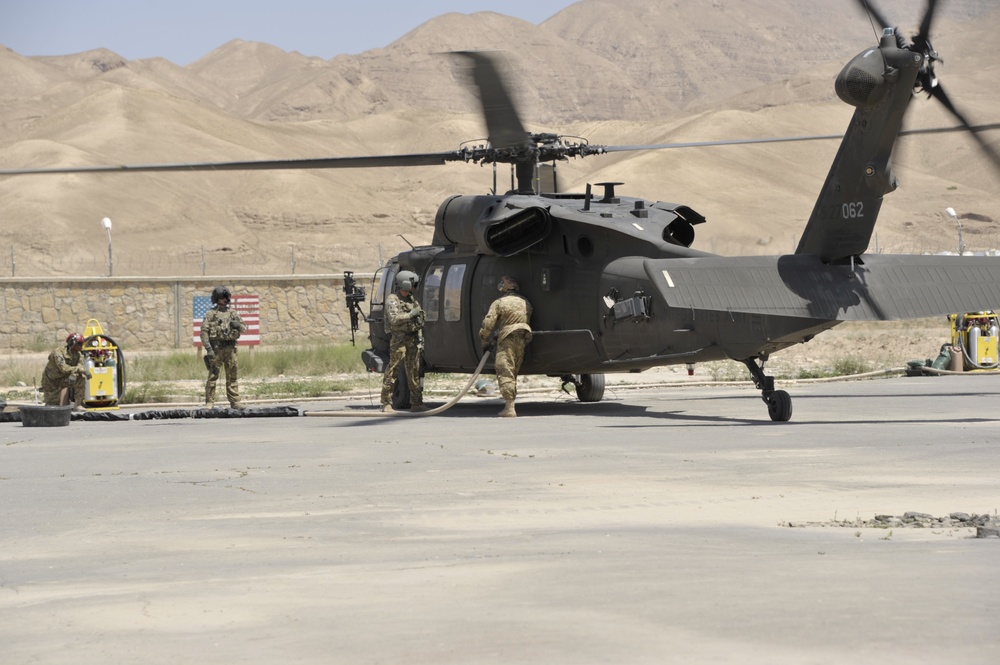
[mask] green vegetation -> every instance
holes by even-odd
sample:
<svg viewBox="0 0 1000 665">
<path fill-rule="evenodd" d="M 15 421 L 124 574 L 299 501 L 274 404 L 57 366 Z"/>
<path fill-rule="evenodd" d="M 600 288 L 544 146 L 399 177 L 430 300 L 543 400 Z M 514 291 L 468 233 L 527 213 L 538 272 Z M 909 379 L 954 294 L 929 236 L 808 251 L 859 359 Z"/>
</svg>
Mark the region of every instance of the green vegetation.
<svg viewBox="0 0 1000 665">
<path fill-rule="evenodd" d="M 857 375 L 875 371 L 875 367 L 860 356 L 852 354 L 834 359 L 832 366 L 813 368 L 798 368 L 781 362 L 780 357 L 765 366 L 766 373 L 775 377 L 776 380 L 794 380 L 828 378 Z M 714 361 L 703 365 L 713 380 L 723 382 L 747 381 L 751 380 L 748 370 L 742 364 L 731 361 Z"/>
<path fill-rule="evenodd" d="M 835 359 L 832 367 L 817 369 L 802 369 L 792 377 L 781 377 L 784 378 L 807 379 L 829 378 L 843 376 L 851 376 L 868 373 L 876 369 L 864 359 L 856 355 L 849 355 Z"/>
<path fill-rule="evenodd" d="M 866 373 L 872 371 L 871 367 L 862 357 L 855 355 L 838 358 L 834 363 L 833 372 L 833 376 L 848 376 Z"/>
<path fill-rule="evenodd" d="M 270 378 L 290 375 L 312 377 L 340 374 L 361 373 L 365 371 L 358 348 L 347 344 L 333 345 L 315 345 L 248 351 L 242 348 L 239 353 L 239 373 L 241 379 Z M 127 378 L 129 382 L 205 380 L 205 369 L 203 363 L 193 351 L 173 351 L 162 354 L 138 354 L 133 357 L 127 356 Z"/>
<path fill-rule="evenodd" d="M 124 396 L 120 400 L 122 404 L 160 403 L 169 401 L 174 392 L 169 384 L 163 383 L 149 382 L 131 386 L 127 384 Z"/>
<path fill-rule="evenodd" d="M 240 393 L 249 400 L 314 398 L 342 394 L 356 390 L 379 393 L 382 376 L 367 373 L 360 359 L 360 348 L 347 344 L 331 344 L 315 342 L 298 346 L 255 350 L 241 349 L 239 353 Z M 206 371 L 195 350 L 126 354 L 126 389 L 121 404 L 188 402 L 202 401 Z M 34 400 L 33 387 L 39 383 L 45 360 L 36 354 L 31 356 L 9 356 L 0 366 L 0 399 L 12 402 L 30 402 Z M 872 371 L 873 367 L 859 355 L 847 355 L 836 360 L 831 367 L 812 369 L 797 368 L 776 363 L 770 364 L 764 369 L 778 380 L 825 378 L 860 374 Z M 751 376 L 742 364 L 731 361 L 718 361 L 703 364 L 714 381 L 749 381 Z M 425 390 L 450 389 L 465 383 L 467 376 L 430 374 L 426 377 Z M 544 385 L 553 380 L 543 377 L 525 377 L 530 381 L 537 378 Z M 224 392 L 224 378 L 220 378 L 219 390 Z"/>
<path fill-rule="evenodd" d="M 349 344 L 326 344 L 315 342 L 299 346 L 249 351 L 242 348 L 239 353 L 240 392 L 248 399 L 291 399 L 334 395 L 372 384 L 360 359 L 360 349 Z M 175 401 L 198 401 L 202 399 L 206 372 L 203 362 L 193 350 L 126 354 L 126 387 L 121 404 L 161 403 Z M 33 387 L 39 384 L 45 360 L 36 356 L 9 356 L 0 368 L 0 386 L 12 387 L 0 394 L 5 401 L 29 402 L 34 400 Z M 224 377 L 218 386 L 224 393 Z"/>
</svg>

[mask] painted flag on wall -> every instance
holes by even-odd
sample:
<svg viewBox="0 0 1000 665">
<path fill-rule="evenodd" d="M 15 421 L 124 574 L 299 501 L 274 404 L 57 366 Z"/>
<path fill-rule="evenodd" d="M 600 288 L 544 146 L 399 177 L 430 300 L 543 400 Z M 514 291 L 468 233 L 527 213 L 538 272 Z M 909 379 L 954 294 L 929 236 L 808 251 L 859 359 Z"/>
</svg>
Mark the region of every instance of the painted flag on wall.
<svg viewBox="0 0 1000 665">
<path fill-rule="evenodd" d="M 259 295 L 233 295 L 230 304 L 239 314 L 248 328 L 240 337 L 237 342 L 239 346 L 254 346 L 260 344 Z M 196 347 L 202 347 L 200 338 L 202 322 L 212 306 L 210 296 L 193 296 L 193 342 Z"/>
</svg>

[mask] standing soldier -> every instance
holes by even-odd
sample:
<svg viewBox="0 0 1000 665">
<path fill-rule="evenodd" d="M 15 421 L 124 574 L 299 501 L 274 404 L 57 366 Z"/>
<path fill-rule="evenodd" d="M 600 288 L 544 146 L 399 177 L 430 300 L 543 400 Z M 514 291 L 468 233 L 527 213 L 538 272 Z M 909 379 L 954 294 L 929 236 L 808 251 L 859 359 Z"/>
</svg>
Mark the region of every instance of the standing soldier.
<svg viewBox="0 0 1000 665">
<path fill-rule="evenodd" d="M 498 290 L 502 293 L 491 305 L 479 333 L 483 346 L 484 353 L 495 345 L 495 356 L 494 365 L 501 394 L 505 401 L 505 407 L 498 415 L 502 417 L 516 417 L 515 404 L 518 373 L 524 358 L 525 348 L 532 338 L 530 323 L 532 307 L 529 301 L 518 293 L 518 284 L 512 276 L 502 276 L 498 283 Z"/>
<path fill-rule="evenodd" d="M 86 389 L 86 380 L 93 377 L 87 368 L 80 364 L 82 348 L 85 340 L 80 333 L 72 333 L 66 339 L 65 347 L 51 352 L 41 380 L 41 388 L 45 405 L 54 406 L 63 404 L 63 397 L 70 386 L 73 390 L 74 404 L 73 411 L 84 411 L 83 402 Z"/>
<path fill-rule="evenodd" d="M 220 367 L 225 368 L 226 382 L 226 395 L 231 407 L 238 410 L 244 408 L 240 401 L 238 385 L 237 340 L 247 328 L 237 312 L 229 308 L 232 293 L 225 287 L 219 286 L 212 290 L 211 299 L 213 305 L 204 318 L 201 329 L 201 341 L 205 351 L 204 362 L 209 373 L 205 388 L 205 408 L 213 408 L 217 381 L 220 374 Z"/>
<path fill-rule="evenodd" d="M 425 320 L 425 314 L 413 294 L 419 278 L 414 272 L 404 270 L 399 272 L 395 278 L 396 291 L 387 297 L 384 310 L 386 327 L 390 333 L 390 353 L 389 362 L 384 372 L 381 396 L 381 409 L 386 412 L 392 412 L 392 395 L 396 387 L 400 363 L 404 365 L 409 391 L 411 412 L 420 412 L 428 410 L 422 401 L 422 389 L 419 378 L 420 354 L 423 346 L 421 334 Z"/>
</svg>

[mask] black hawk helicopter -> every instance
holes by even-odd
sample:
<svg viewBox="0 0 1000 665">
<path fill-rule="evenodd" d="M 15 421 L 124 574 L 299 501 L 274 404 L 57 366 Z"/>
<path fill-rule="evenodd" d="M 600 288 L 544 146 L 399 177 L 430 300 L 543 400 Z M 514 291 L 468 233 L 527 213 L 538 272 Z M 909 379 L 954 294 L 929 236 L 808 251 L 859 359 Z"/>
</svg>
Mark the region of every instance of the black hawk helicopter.
<svg viewBox="0 0 1000 665">
<path fill-rule="evenodd" d="M 389 341 L 381 308 L 399 270 L 419 275 L 418 295 L 427 314 L 422 361 L 423 372 L 473 373 L 484 355 L 477 332 L 503 275 L 513 275 L 534 307 L 533 336 L 521 373 L 555 376 L 573 384 L 580 401 L 598 401 L 603 397 L 606 373 L 641 371 L 658 366 L 730 359 L 745 363 L 773 421 L 790 420 L 792 400 L 763 369 L 769 354 L 806 341 L 844 321 L 918 318 L 993 308 L 1000 299 L 1000 261 L 995 258 L 866 254 L 884 195 L 897 188 L 891 158 L 897 136 L 910 133 L 968 130 L 998 168 L 1000 156 L 979 134 L 1000 124 L 971 126 L 937 82 L 933 64 L 940 59 L 928 38 L 938 2 L 930 0 L 917 35 L 909 42 L 864 0 L 858 1 L 883 28 L 878 44 L 862 51 L 845 66 L 834 82 L 838 97 L 856 109 L 794 255 L 723 257 L 692 249 L 696 228 L 706 218 L 687 205 L 617 195 L 615 182 L 588 184 L 584 193 L 558 193 L 553 180 L 543 185 L 549 163 L 612 152 L 680 147 L 836 138 L 820 136 L 629 146 L 599 146 L 549 133 L 526 132 L 492 56 L 467 52 L 489 132 L 488 143 L 451 152 L 296 160 L 5 170 L 0 175 L 97 172 L 350 168 L 439 165 L 451 161 L 512 165 L 514 180 L 509 192 L 451 196 L 438 207 L 432 244 L 401 253 L 377 271 L 368 316 L 360 311 L 366 292 L 346 272 L 345 291 L 355 331 L 361 314 L 368 323 L 371 348 L 362 354 L 369 371 L 381 371 L 387 363 Z M 918 91 L 938 100 L 961 124 L 957 127 L 903 132 L 902 123 L 909 104 Z M 393 407 L 408 405 L 406 379 L 399 381 Z"/>
</svg>

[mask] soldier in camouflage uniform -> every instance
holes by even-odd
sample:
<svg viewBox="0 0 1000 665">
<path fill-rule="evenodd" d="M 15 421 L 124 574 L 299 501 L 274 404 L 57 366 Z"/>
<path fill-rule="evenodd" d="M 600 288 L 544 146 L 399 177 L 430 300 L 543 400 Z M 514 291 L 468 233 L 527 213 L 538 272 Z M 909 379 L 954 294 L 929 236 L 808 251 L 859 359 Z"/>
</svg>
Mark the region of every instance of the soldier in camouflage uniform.
<svg viewBox="0 0 1000 665">
<path fill-rule="evenodd" d="M 226 287 L 220 286 L 214 289 L 211 295 L 213 306 L 207 313 L 201 326 L 201 341 L 205 351 L 204 362 L 209 373 L 205 388 L 205 406 L 213 409 L 217 381 L 220 374 L 220 367 L 224 368 L 226 377 L 226 395 L 231 407 L 235 409 L 244 408 L 240 401 L 238 385 L 237 341 L 241 334 L 246 330 L 246 326 L 237 312 L 229 308 L 231 297 L 230 291 Z"/>
<path fill-rule="evenodd" d="M 392 412 L 392 395 L 395 390 L 400 364 L 404 365 L 409 389 L 411 412 L 420 412 L 428 409 L 422 402 L 422 388 L 419 377 L 419 362 L 423 345 L 421 333 L 425 322 L 425 314 L 412 293 L 419 279 L 417 275 L 410 271 L 400 271 L 395 278 L 396 291 L 387 297 L 384 308 L 386 328 L 390 334 L 389 362 L 384 372 L 381 396 L 381 407 L 383 411 Z"/>
<path fill-rule="evenodd" d="M 65 348 L 51 351 L 41 381 L 41 389 L 43 393 L 44 404 L 50 406 L 62 405 L 63 391 L 72 386 L 74 398 L 74 411 L 84 411 L 82 403 L 85 395 L 87 379 L 92 378 L 91 373 L 80 363 L 82 347 L 85 340 L 81 334 L 74 333 L 67 336 Z"/>
<path fill-rule="evenodd" d="M 479 334 L 483 345 L 484 352 L 495 347 L 495 358 L 494 365 L 501 394 L 505 401 L 505 407 L 498 415 L 502 417 L 517 417 L 514 404 L 517 390 L 517 376 L 524 358 L 525 348 L 532 338 L 530 323 L 532 307 L 529 301 L 518 293 L 518 284 L 512 276 L 502 276 L 498 283 L 498 289 L 502 295 L 493 302 L 484 320 Z"/>
</svg>

